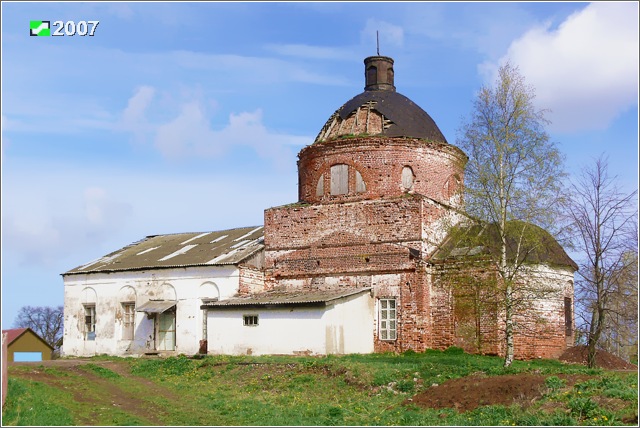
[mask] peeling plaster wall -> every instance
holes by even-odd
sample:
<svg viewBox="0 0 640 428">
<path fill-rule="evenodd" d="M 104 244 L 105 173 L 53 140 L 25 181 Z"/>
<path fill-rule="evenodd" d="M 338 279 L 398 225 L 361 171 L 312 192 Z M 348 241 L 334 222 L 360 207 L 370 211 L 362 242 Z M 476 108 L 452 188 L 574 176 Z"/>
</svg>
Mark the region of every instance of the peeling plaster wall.
<svg viewBox="0 0 640 428">
<path fill-rule="evenodd" d="M 344 354 L 353 353 L 371 353 L 374 349 L 372 335 L 362 333 L 370 330 L 373 317 L 373 300 L 368 292 L 343 299 L 335 304 L 327 307 L 295 307 L 275 308 L 208 310 L 208 334 L 209 354 L 249 355 L 278 354 L 305 355 Z M 258 326 L 243 326 L 243 315 L 258 315 Z"/>
<path fill-rule="evenodd" d="M 63 276 L 65 299 L 64 310 L 64 356 L 87 356 L 103 354 L 116 355 L 138 355 L 153 350 L 155 337 L 154 322 L 144 312 L 136 312 L 135 317 L 134 340 L 122 340 L 123 323 L 122 318 L 122 303 L 134 300 L 136 308 L 150 300 L 176 300 L 176 348 L 174 353 L 194 354 L 198 352 L 203 333 L 204 314 L 200 307 L 204 298 L 227 298 L 237 294 L 239 285 L 239 272 L 235 266 L 211 266 L 128 272 L 98 273 Z M 96 340 L 84 340 L 84 306 L 87 302 L 95 304 L 96 312 Z"/>
</svg>

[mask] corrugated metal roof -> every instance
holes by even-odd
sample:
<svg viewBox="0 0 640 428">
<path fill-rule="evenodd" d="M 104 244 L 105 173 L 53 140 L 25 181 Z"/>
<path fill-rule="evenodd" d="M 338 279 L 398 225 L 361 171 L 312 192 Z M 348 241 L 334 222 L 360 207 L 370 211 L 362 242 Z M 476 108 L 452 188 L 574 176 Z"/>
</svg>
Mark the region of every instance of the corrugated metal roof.
<svg viewBox="0 0 640 428">
<path fill-rule="evenodd" d="M 261 293 L 257 293 L 244 297 L 236 297 L 215 302 L 208 303 L 201 306 L 202 309 L 213 309 L 236 308 L 250 306 L 291 305 L 314 305 L 325 306 L 336 300 L 357 294 L 370 291 L 370 287 L 365 288 L 355 288 L 335 290 L 311 291 L 273 291 Z"/>
<path fill-rule="evenodd" d="M 151 300 L 136 308 L 136 312 L 157 313 L 162 313 L 175 306 L 178 303 L 175 301 L 164 300 L 154 301 Z"/>
<path fill-rule="evenodd" d="M 67 271 L 63 275 L 163 268 L 213 265 L 230 265 L 239 263 L 263 249 L 264 245 L 263 226 L 254 226 L 227 230 L 210 232 L 182 233 L 150 236 L 88 263 Z"/>
</svg>

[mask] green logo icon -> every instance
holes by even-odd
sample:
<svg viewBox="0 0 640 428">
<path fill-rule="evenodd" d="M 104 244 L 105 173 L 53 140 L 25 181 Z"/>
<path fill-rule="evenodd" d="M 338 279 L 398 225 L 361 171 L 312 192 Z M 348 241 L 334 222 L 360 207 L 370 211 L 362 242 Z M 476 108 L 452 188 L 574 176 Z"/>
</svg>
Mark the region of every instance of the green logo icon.
<svg viewBox="0 0 640 428">
<path fill-rule="evenodd" d="M 30 23 L 30 36 L 50 36 L 50 21 L 39 21 L 31 20 Z"/>
</svg>

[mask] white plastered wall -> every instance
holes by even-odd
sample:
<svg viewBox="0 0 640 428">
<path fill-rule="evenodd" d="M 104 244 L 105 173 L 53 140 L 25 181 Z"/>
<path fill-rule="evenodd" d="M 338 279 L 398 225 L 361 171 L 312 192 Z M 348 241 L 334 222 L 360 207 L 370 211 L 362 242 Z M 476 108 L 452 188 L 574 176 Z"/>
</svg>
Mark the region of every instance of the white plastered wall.
<svg viewBox="0 0 640 428">
<path fill-rule="evenodd" d="M 312 355 L 366 353 L 374 352 L 372 327 L 373 319 L 373 299 L 370 293 L 364 293 L 347 297 L 330 306 L 312 307 L 291 306 L 282 308 L 236 309 L 208 310 L 208 345 L 209 353 L 216 354 L 245 355 L 282 354 L 305 354 Z M 244 326 L 243 315 L 258 315 L 258 326 Z"/>
<path fill-rule="evenodd" d="M 238 292 L 238 269 L 234 266 L 210 266 L 206 267 L 175 268 L 130 272 L 101 273 L 72 275 L 64 276 L 64 356 L 87 356 L 103 354 L 114 355 L 139 355 L 154 349 L 154 323 L 145 313 L 136 311 L 135 317 L 134 340 L 122 340 L 122 302 L 135 301 L 136 308 L 150 300 L 176 300 L 176 348 L 174 353 L 190 355 L 198 352 L 203 333 L 204 316 L 200 307 L 205 299 L 224 299 L 232 296 Z M 84 306 L 88 302 L 96 305 L 96 341 L 85 340 L 84 329 Z"/>
</svg>

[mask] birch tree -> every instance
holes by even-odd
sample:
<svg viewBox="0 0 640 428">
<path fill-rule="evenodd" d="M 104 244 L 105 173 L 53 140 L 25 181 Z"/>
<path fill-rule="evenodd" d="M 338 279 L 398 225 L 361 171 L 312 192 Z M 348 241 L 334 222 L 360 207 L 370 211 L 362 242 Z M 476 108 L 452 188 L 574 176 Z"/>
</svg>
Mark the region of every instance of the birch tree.
<svg viewBox="0 0 640 428">
<path fill-rule="evenodd" d="M 574 227 L 576 238 L 576 248 L 584 255 L 577 283 L 577 288 L 580 305 L 585 309 L 587 332 L 587 362 L 589 367 L 595 367 L 597 349 L 604 334 L 609 335 L 610 331 L 621 318 L 634 323 L 637 329 L 637 305 L 628 310 L 622 311 L 621 303 L 633 303 L 626 301 L 637 296 L 637 190 L 628 193 L 622 192 L 615 176 L 609 176 L 607 160 L 601 156 L 592 166 L 585 167 L 579 177 L 572 186 L 572 195 L 568 210 Z"/>
<path fill-rule="evenodd" d="M 531 224 L 536 225 L 553 232 L 563 194 L 562 185 L 564 177 L 563 157 L 543 127 L 549 123 L 545 116 L 547 112 L 534 106 L 535 90 L 526 84 L 517 67 L 507 63 L 499 68 L 497 79 L 493 86 L 482 86 L 474 101 L 472 112 L 459 129 L 457 144 L 470 157 L 465 172 L 465 204 L 469 214 L 495 227 L 498 238 L 498 250 L 494 262 L 498 275 L 503 297 L 501 301 L 504 325 L 505 354 L 504 367 L 511 366 L 514 354 L 514 313 L 518 280 L 523 264 L 523 241 L 532 241 Z M 508 238 L 516 241 L 515 255 L 508 255 Z"/>
</svg>

